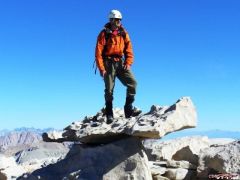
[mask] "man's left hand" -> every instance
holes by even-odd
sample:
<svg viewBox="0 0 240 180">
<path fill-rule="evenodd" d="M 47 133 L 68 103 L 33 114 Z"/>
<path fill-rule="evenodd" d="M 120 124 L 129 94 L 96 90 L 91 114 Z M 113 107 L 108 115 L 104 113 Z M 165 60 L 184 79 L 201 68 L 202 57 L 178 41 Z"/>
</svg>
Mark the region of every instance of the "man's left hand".
<svg viewBox="0 0 240 180">
<path fill-rule="evenodd" d="M 125 64 L 123 68 L 125 69 L 123 70 L 130 70 L 130 68 L 131 66 L 127 64 Z"/>
</svg>

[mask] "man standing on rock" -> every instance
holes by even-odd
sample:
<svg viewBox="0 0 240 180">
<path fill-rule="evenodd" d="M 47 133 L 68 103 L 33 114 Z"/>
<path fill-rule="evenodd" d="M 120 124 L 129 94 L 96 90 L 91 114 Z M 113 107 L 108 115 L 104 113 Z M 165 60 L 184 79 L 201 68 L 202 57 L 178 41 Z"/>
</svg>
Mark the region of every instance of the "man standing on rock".
<svg viewBox="0 0 240 180">
<path fill-rule="evenodd" d="M 105 85 L 105 103 L 106 107 L 105 111 L 107 119 L 108 124 L 112 123 L 113 119 L 113 93 L 115 82 L 116 77 L 120 80 L 123 85 L 127 87 L 126 100 L 124 108 L 125 117 L 128 118 L 139 115 L 141 111 L 132 106 L 136 92 L 137 83 L 130 68 L 133 62 L 133 54 L 132 45 L 128 34 L 121 24 L 122 18 L 121 13 L 117 10 L 111 10 L 108 16 L 109 22 L 105 25 L 103 29 L 98 36 L 97 41 L 95 52 L 96 62 L 101 75 L 103 77 Z"/>
</svg>

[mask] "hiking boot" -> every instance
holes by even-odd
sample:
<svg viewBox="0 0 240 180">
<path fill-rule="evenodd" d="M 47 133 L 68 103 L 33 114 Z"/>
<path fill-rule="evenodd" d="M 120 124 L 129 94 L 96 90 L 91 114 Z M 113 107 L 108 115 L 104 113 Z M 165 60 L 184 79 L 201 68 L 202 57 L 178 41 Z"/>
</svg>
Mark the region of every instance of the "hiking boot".
<svg viewBox="0 0 240 180">
<path fill-rule="evenodd" d="M 126 98 L 126 102 L 124 108 L 125 117 L 128 118 L 138 116 L 142 111 L 132 106 L 132 104 L 134 101 L 134 96 L 129 96 Z"/>
<path fill-rule="evenodd" d="M 131 117 L 134 117 L 139 115 L 143 112 L 141 110 L 135 107 L 132 109 L 132 113 Z"/>
<path fill-rule="evenodd" d="M 134 96 L 127 96 L 126 101 L 124 108 L 124 113 L 126 118 L 134 117 L 137 116 L 142 113 L 142 111 L 138 109 L 137 108 L 132 106 L 132 104 L 134 101 Z"/>
<path fill-rule="evenodd" d="M 111 124 L 113 121 L 113 114 L 112 105 L 112 101 L 107 101 L 106 104 L 105 112 L 107 119 L 107 124 Z"/>
<path fill-rule="evenodd" d="M 126 118 L 128 118 L 137 116 L 143 112 L 135 107 L 132 107 L 128 106 L 130 107 L 124 106 L 125 119 Z"/>
<path fill-rule="evenodd" d="M 106 116 L 107 118 L 106 124 L 107 122 L 107 124 L 111 124 L 113 121 L 114 120 L 112 115 L 108 115 Z"/>
</svg>

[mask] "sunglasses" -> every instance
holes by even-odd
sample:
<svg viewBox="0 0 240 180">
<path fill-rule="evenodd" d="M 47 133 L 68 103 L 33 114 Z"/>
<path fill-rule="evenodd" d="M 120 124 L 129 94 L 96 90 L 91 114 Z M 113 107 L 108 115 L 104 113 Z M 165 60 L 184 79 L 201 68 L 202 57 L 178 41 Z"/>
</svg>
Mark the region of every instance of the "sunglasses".
<svg viewBox="0 0 240 180">
<path fill-rule="evenodd" d="M 110 21 L 121 21 L 121 19 L 115 18 L 110 18 Z"/>
</svg>

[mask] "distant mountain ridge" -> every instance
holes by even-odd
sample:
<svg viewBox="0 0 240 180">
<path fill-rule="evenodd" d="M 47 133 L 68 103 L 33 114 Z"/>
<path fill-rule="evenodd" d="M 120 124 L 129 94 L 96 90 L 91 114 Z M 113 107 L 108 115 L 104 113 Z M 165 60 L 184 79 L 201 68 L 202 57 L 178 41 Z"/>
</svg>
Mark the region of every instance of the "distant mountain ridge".
<svg viewBox="0 0 240 180">
<path fill-rule="evenodd" d="M 240 129 L 239 131 L 221 130 L 217 129 L 201 131 L 199 130 L 186 129 L 186 130 L 175 132 L 164 137 L 167 138 L 174 138 L 186 136 L 200 135 L 201 136 L 207 136 L 210 138 L 227 138 L 240 139 Z M 1 130 L 0 128 L 0 137 L 3 136 L 4 136 L 10 133 L 17 132 L 33 132 L 38 134 L 41 135 L 42 133 L 52 131 L 57 129 L 51 128 L 46 128 L 42 129 L 36 128 L 22 127 L 20 128 L 16 128 L 13 130 L 3 129 Z"/>
<path fill-rule="evenodd" d="M 2 129 L 1 131 L 0 129 L 0 137 L 5 135 L 10 132 L 10 131 L 6 129 Z"/>
<path fill-rule="evenodd" d="M 13 148 L 19 149 L 24 148 L 40 141 L 42 141 L 42 134 L 43 132 L 47 132 L 55 129 L 52 128 L 42 129 L 31 128 L 21 127 L 23 128 L 18 128 L 11 131 L 5 129 L 0 131 L 0 152 L 3 151 L 5 151 L 10 148 L 15 149 Z"/>
<path fill-rule="evenodd" d="M 15 132 L 33 132 L 39 134 L 43 134 L 41 133 L 48 132 L 54 130 L 54 128 L 46 128 L 42 129 L 36 128 L 30 127 L 32 128 L 26 127 L 19 127 L 21 128 L 16 128 L 13 130 L 4 129 L 0 130 L 0 137 L 3 136 L 4 136 L 10 133 Z"/>
</svg>

